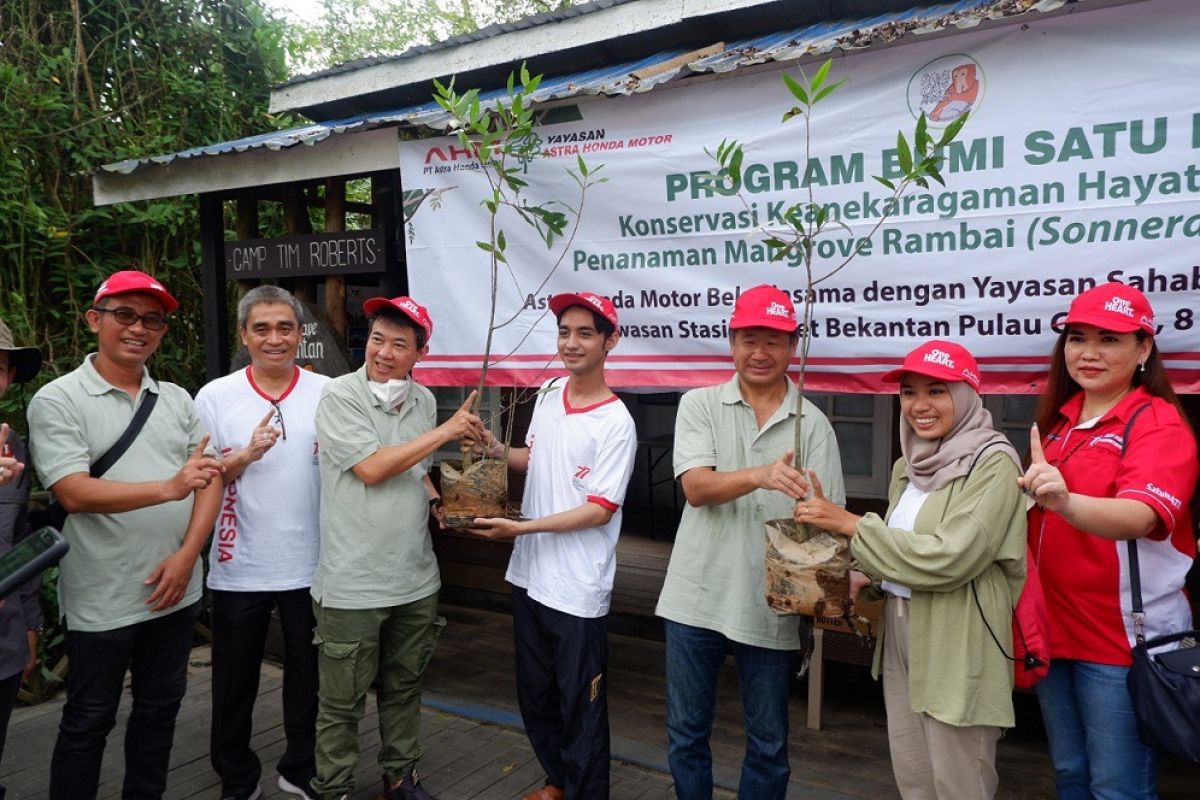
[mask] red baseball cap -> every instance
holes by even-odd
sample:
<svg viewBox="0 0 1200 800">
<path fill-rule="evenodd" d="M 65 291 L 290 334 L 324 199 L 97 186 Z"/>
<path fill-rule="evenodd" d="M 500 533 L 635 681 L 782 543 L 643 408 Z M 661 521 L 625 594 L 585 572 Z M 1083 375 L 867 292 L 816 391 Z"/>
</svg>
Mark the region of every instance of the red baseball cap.
<svg viewBox="0 0 1200 800">
<path fill-rule="evenodd" d="M 178 309 L 179 303 L 158 280 L 143 272 L 135 270 L 125 270 L 113 273 L 100 285 L 94 298 L 93 305 L 98 304 L 102 299 L 114 295 L 137 292 L 151 295 L 162 303 L 165 313 L 171 313 Z"/>
<path fill-rule="evenodd" d="M 729 323 L 729 329 L 741 329 L 755 327 L 763 327 L 792 333 L 798 328 L 795 308 L 788 294 L 776 287 L 768 284 L 762 284 L 742 292 L 736 301 Z"/>
<path fill-rule="evenodd" d="M 884 374 L 880 380 L 889 383 L 899 383 L 905 373 L 914 373 L 950 382 L 965 381 L 978 393 L 981 383 L 978 365 L 972 354 L 963 346 L 953 342 L 941 340 L 930 340 L 909 352 L 901 366 Z"/>
<path fill-rule="evenodd" d="M 422 328 L 425 334 L 426 344 L 431 339 L 433 328 L 433 322 L 426 308 L 407 296 L 388 298 L 382 296 L 370 298 L 363 303 L 363 312 L 370 316 L 376 315 L 385 307 L 392 307 L 406 316 Z"/>
<path fill-rule="evenodd" d="M 589 292 L 581 292 L 579 293 L 563 293 L 552 296 L 549 301 L 549 307 L 554 314 L 558 315 L 571 306 L 580 306 L 598 313 L 612 324 L 614 328 L 618 327 L 618 315 L 615 307 L 609 298 Z"/>
<path fill-rule="evenodd" d="M 1109 282 L 1079 294 L 1072 302 L 1064 324 L 1078 323 L 1095 325 L 1103 330 L 1125 333 L 1141 330 L 1153 336 L 1156 332 L 1153 309 L 1145 295 L 1136 288 L 1120 282 Z"/>
</svg>

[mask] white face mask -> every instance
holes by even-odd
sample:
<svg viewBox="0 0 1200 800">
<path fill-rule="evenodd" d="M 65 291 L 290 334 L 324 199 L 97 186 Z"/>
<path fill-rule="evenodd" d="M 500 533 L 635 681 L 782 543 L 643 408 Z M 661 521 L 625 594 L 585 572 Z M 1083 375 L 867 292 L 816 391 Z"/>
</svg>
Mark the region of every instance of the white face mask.
<svg viewBox="0 0 1200 800">
<path fill-rule="evenodd" d="M 389 409 L 395 409 L 403 403 L 409 394 L 411 383 L 409 379 L 392 379 L 385 383 L 373 381 L 368 381 L 368 385 L 377 398 Z"/>
</svg>

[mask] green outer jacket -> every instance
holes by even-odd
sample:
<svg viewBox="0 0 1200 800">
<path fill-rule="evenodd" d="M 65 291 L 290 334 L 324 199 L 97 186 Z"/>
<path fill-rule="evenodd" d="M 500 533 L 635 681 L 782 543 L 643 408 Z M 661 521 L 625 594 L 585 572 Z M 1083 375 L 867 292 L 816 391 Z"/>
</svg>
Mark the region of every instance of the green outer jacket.
<svg viewBox="0 0 1200 800">
<path fill-rule="evenodd" d="M 886 579 L 911 588 L 909 689 L 912 709 L 951 725 L 1013 726 L 1013 666 L 1003 653 L 1012 654 L 1012 613 L 1025 581 L 1026 515 L 1024 498 L 1016 482 L 1019 473 L 1011 458 L 997 450 L 984 456 L 969 475 L 955 480 L 932 493 L 921 508 L 912 532 L 889 528 L 876 513 L 862 517 L 850 545 L 858 568 L 877 580 Z M 908 483 L 904 459 L 895 463 L 889 490 L 888 518 Z M 881 621 L 872 675 L 880 677 L 885 631 Z M 981 614 L 980 605 L 1004 652 L 994 643 Z M 976 602 L 970 584 L 975 578 L 980 606 Z"/>
</svg>

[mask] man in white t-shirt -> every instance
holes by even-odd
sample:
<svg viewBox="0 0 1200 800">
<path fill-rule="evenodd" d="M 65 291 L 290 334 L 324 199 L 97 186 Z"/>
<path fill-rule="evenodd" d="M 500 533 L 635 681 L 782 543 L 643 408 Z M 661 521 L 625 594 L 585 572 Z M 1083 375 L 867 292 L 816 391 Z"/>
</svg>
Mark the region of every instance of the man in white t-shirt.
<svg viewBox="0 0 1200 800">
<path fill-rule="evenodd" d="M 206 384 L 195 397 L 201 418 L 225 464 L 223 497 L 211 544 L 209 582 L 212 607 L 212 696 L 211 763 L 221 779 L 223 800 L 251 800 L 260 796 L 261 763 L 250 746 L 253 708 L 272 609 L 277 607 L 284 647 L 283 717 L 287 746 L 277 765 L 280 789 L 303 798 L 314 771 L 314 746 L 318 680 L 316 648 L 312 644 L 315 623 L 309 590 L 318 559 L 320 490 L 315 414 L 327 377 L 298 368 L 294 361 L 302 334 L 303 308 L 293 295 L 279 287 L 263 285 L 249 291 L 238 304 L 238 327 L 252 363 L 246 368 Z"/>
<path fill-rule="evenodd" d="M 558 321 L 558 354 L 570 377 L 550 380 L 540 389 L 524 448 L 508 449 L 509 469 L 527 473 L 521 521 L 497 518 L 477 519 L 473 531 L 489 538 L 516 538 L 506 578 L 513 586 L 512 596 L 519 705 L 527 734 L 547 777 L 546 786 L 526 796 L 526 800 L 585 800 L 609 797 L 609 738 L 606 693 L 608 646 L 606 623 L 616 564 L 616 546 L 622 520 L 621 507 L 634 462 L 637 442 L 633 419 L 605 381 L 604 360 L 619 340 L 617 311 L 609 299 L 585 292 L 554 295 L 549 304 Z M 491 456 L 502 456 L 504 447 L 489 433 L 485 446 Z"/>
</svg>

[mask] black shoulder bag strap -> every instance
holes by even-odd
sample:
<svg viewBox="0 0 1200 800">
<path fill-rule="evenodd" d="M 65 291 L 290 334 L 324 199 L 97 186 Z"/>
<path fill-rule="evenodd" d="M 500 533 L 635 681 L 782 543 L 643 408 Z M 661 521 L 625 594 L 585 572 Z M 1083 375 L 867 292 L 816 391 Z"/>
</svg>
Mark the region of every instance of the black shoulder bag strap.
<svg viewBox="0 0 1200 800">
<path fill-rule="evenodd" d="M 1127 559 L 1130 578 L 1131 608 L 1135 639 L 1139 645 L 1144 643 L 1144 612 L 1140 586 L 1140 571 L 1136 539 L 1129 539 L 1127 543 Z M 1134 411 L 1124 429 L 1121 454 L 1123 458 L 1127 449 L 1133 425 L 1139 415 L 1151 405 L 1148 401 Z"/>
<path fill-rule="evenodd" d="M 123 456 L 142 429 L 157 402 L 158 394 L 147 390 L 130 422 L 118 440 L 95 462 L 90 466 L 89 473 L 91 477 L 98 478 L 102 476 Z"/>
<path fill-rule="evenodd" d="M 127 427 L 115 443 L 89 467 L 89 475 L 94 478 L 101 477 L 123 456 L 140 432 L 157 402 L 158 394 L 147 390 Z M 69 514 L 57 499 L 51 503 L 38 523 L 45 523 L 61 531 Z"/>
<path fill-rule="evenodd" d="M 977 586 L 978 576 L 971 581 L 972 592 L 976 605 L 986 629 L 1003 656 L 1009 661 L 1015 662 L 1019 660 L 1007 653 L 990 624 L 983 610 L 978 595 Z M 967 475 L 969 475 L 988 448 L 1004 443 L 996 441 L 984 446 L 977 454 Z M 1031 669 L 1041 665 L 1040 660 L 1028 654 L 1024 659 L 1026 668 Z M 1019 634 L 1024 641 L 1024 630 L 1018 630 Z M 1028 651 L 1027 645 L 1022 640 L 1022 646 Z"/>
</svg>

